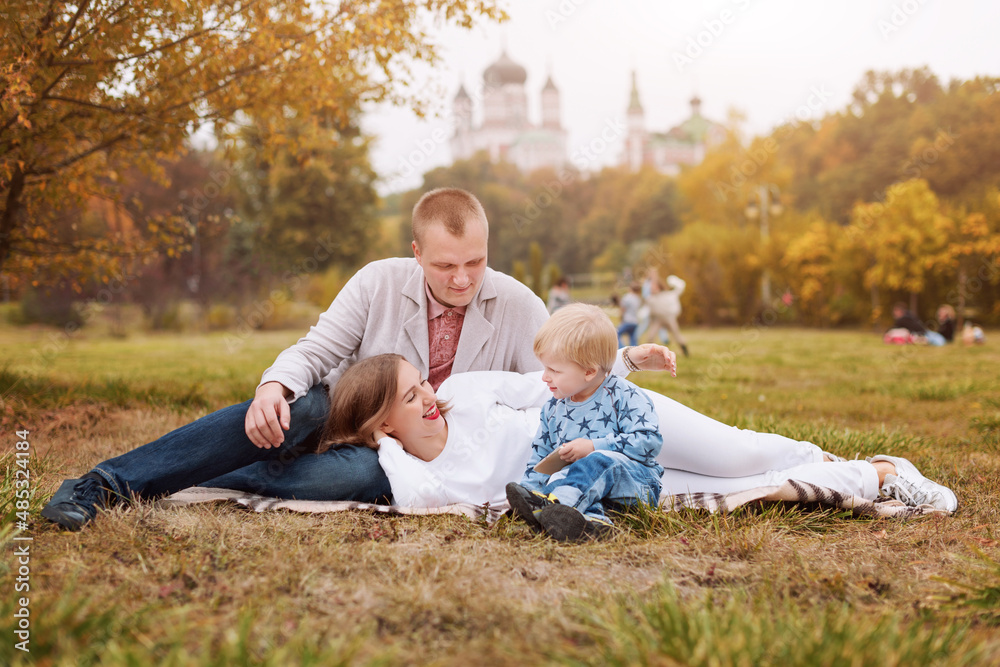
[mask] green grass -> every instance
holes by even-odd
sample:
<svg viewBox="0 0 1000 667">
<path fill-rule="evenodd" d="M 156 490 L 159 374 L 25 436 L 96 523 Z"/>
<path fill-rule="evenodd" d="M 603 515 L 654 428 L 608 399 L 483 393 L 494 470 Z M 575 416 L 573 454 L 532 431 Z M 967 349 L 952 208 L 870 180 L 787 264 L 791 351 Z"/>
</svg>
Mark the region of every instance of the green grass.
<svg viewBox="0 0 1000 667">
<path fill-rule="evenodd" d="M 1000 662 L 1000 530 L 1000 350 L 997 346 L 929 348 L 886 347 L 875 334 L 777 328 L 687 330 L 692 358 L 681 358 L 677 378 L 641 374 L 633 378 L 725 423 L 813 441 L 848 458 L 882 452 L 907 456 L 927 474 L 956 489 L 961 505 L 955 516 L 902 522 L 851 517 L 842 512 L 781 505 L 747 507 L 720 517 L 687 510 L 667 513 L 640 506 L 622 516 L 611 541 L 582 545 L 558 545 L 505 518 L 491 526 L 455 517 L 395 517 L 347 512 L 313 516 L 271 511 L 259 514 L 226 505 L 165 509 L 145 501 L 117 507 L 80 533 L 61 533 L 37 513 L 61 481 L 218 407 L 250 397 L 262 370 L 302 332 L 259 332 L 235 340 L 229 335 L 62 336 L 57 330 L 1 328 L 0 412 L 5 440 L 0 448 L 0 539 L 8 556 L 1 561 L 0 664 L 109 665 L 683 664 L 688 665 L 991 665 Z M 16 529 L 14 431 L 29 429 L 32 494 L 28 504 L 31 544 L 31 655 L 14 649 L 17 562 L 11 557 Z"/>
<path fill-rule="evenodd" d="M 250 398 L 263 370 L 272 363 L 277 352 L 295 342 L 300 334 L 288 332 L 217 333 L 179 336 L 166 334 L 134 334 L 125 339 L 106 337 L 68 336 L 62 331 L 37 326 L 23 329 L 0 329 L 0 336 L 5 352 L 0 371 L 0 386 L 4 394 L 40 407 L 54 407 L 83 402 L 104 403 L 121 407 L 142 403 L 156 406 L 193 407 L 218 407 Z"/>
</svg>

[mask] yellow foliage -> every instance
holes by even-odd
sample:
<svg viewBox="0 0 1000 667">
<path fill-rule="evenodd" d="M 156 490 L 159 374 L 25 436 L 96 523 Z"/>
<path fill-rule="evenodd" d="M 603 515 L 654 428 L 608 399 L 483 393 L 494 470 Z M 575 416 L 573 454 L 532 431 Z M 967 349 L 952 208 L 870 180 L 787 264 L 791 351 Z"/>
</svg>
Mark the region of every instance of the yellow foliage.
<svg viewBox="0 0 1000 667">
<path fill-rule="evenodd" d="M 138 237 L 105 244 L 74 235 L 69 223 L 79 217 L 89 197 L 118 200 L 117 174 L 136 168 L 163 176 L 156 162 L 180 156 L 190 130 L 212 124 L 223 140 L 247 116 L 264 121 L 294 118 L 319 124 L 348 122 L 364 101 L 406 102 L 418 110 L 428 102 L 429 91 L 394 92 L 393 82 L 406 79 L 412 62 L 436 60 L 435 46 L 423 28 L 430 20 L 469 27 L 480 17 L 497 20 L 505 16 L 494 1 L 454 0 L 365 0 L 349 3 L 318 3 L 287 0 L 261 0 L 237 3 L 221 0 L 148 0 L 121 8 L 120 3 L 10 0 L 0 14 L 0 267 L 7 274 L 29 275 L 41 269 L 57 275 L 94 276 L 113 270 L 118 258 L 139 257 L 185 241 L 179 220 L 166 226 L 174 233 L 143 245 Z M 32 227 L 43 226 L 52 232 L 30 244 Z M 279 134 L 271 137 L 276 144 L 286 140 Z M 264 144 L 262 158 L 272 148 Z"/>
</svg>

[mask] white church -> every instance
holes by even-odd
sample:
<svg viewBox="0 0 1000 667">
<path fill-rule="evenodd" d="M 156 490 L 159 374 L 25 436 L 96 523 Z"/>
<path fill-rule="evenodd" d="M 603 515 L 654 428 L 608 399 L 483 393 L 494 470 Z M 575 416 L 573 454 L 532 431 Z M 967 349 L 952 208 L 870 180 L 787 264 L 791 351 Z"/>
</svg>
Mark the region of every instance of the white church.
<svg viewBox="0 0 1000 667">
<path fill-rule="evenodd" d="M 723 142 L 727 136 L 724 126 L 704 117 L 701 112 L 701 99 L 696 95 L 690 100 L 691 114 L 689 118 L 665 132 L 651 132 L 646 130 L 644 110 L 640 101 L 635 72 L 633 72 L 629 104 L 627 111 L 627 132 L 622 164 L 634 171 L 647 164 L 664 174 L 677 175 L 683 166 L 701 164 L 708 149 Z"/>
<path fill-rule="evenodd" d="M 453 102 L 453 110 L 456 121 L 455 133 L 451 140 L 452 161 L 467 159 L 477 152 L 486 150 L 493 162 L 504 160 L 513 164 L 525 173 L 543 167 L 557 168 L 567 163 L 567 134 L 561 125 L 559 92 L 550 75 L 541 91 L 541 124 L 536 126 L 529 122 L 527 96 L 525 86 L 527 75 L 525 68 L 513 61 L 504 50 L 497 61 L 486 69 L 483 76 L 482 111 L 482 123 L 477 127 L 473 126 L 474 102 L 462 84 Z"/>
</svg>

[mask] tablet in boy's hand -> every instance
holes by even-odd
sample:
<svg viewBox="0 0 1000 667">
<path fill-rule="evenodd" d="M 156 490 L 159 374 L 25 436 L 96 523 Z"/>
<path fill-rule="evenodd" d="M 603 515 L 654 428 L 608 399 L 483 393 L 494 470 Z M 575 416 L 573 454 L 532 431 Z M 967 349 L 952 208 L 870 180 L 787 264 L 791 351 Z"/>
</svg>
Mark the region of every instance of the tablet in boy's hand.
<svg viewBox="0 0 1000 667">
<path fill-rule="evenodd" d="M 556 449 L 536 464 L 533 469 L 537 472 L 544 474 L 550 475 L 560 470 L 569 464 L 569 462 L 562 460 L 559 454 L 559 448 Z"/>
</svg>

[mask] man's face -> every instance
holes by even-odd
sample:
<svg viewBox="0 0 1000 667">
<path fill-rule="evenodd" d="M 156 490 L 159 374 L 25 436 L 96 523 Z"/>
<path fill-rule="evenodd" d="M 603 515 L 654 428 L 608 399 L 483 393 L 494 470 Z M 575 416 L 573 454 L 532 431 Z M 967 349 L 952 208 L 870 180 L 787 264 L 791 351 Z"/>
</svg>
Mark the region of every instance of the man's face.
<svg viewBox="0 0 1000 667">
<path fill-rule="evenodd" d="M 487 267 L 487 237 L 485 228 L 476 221 L 470 221 L 466 226 L 464 235 L 460 238 L 453 236 L 442 225 L 432 224 L 423 230 L 421 242 L 413 241 L 412 246 L 415 257 L 424 272 L 427 283 L 433 295 L 441 304 L 451 307 L 467 306 L 479 290 Z"/>
</svg>

